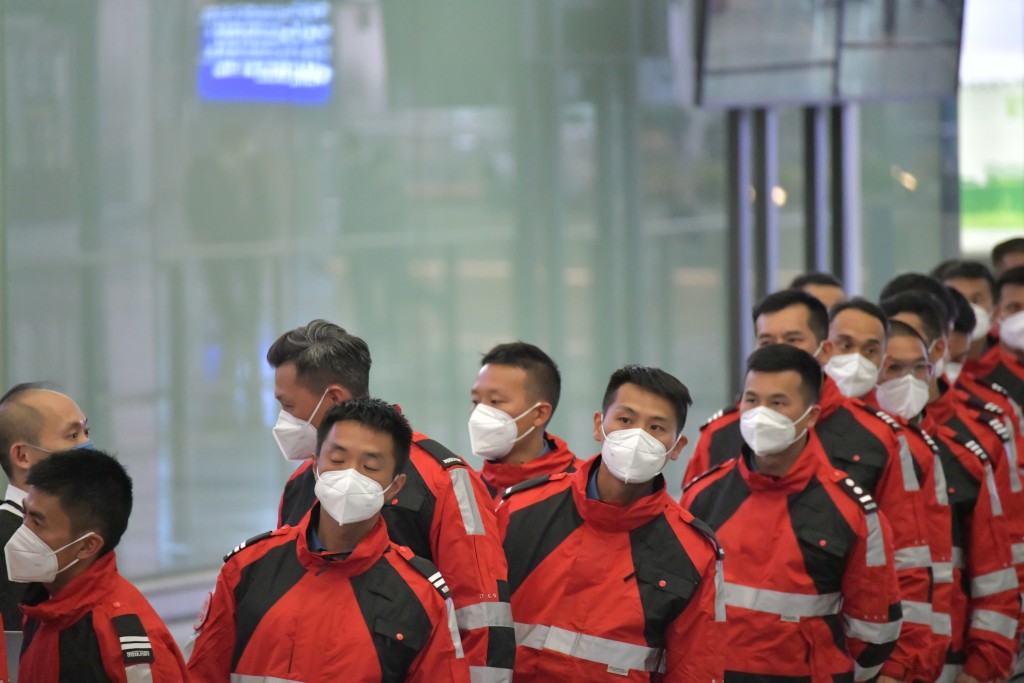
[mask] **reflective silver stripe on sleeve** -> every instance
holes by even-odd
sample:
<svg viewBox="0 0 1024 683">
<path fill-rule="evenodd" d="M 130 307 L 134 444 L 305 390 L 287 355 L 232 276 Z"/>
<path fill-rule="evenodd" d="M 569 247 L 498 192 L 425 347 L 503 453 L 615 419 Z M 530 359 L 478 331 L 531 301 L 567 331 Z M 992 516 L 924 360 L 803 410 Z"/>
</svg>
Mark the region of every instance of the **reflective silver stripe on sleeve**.
<svg viewBox="0 0 1024 683">
<path fill-rule="evenodd" d="M 492 667 L 476 666 L 470 666 L 470 683 L 511 683 L 512 679 L 512 670 Z"/>
<path fill-rule="evenodd" d="M 954 567 L 962 569 L 965 568 L 964 555 L 964 550 L 960 547 L 954 546 L 951 551 L 951 560 Z"/>
<path fill-rule="evenodd" d="M 901 606 L 904 622 L 925 625 L 931 627 L 933 623 L 933 616 L 931 604 L 926 602 L 922 602 L 905 600 L 901 600 Z"/>
<path fill-rule="evenodd" d="M 138 664 L 127 666 L 125 670 L 126 676 L 126 683 L 151 683 L 153 680 L 152 670 L 150 664 Z"/>
<path fill-rule="evenodd" d="M 941 673 L 935 683 L 954 683 L 962 670 L 962 665 L 956 664 L 948 664 L 944 665 Z"/>
<path fill-rule="evenodd" d="M 867 546 L 866 551 L 866 566 L 870 567 L 885 566 L 886 562 L 884 539 L 881 526 L 877 512 L 870 512 L 865 517 L 868 530 L 866 542 Z"/>
<path fill-rule="evenodd" d="M 514 627 L 511 610 L 509 603 L 503 602 L 482 602 L 463 607 L 456 610 L 456 620 L 461 631 L 468 631 L 480 628 L 493 627 Z"/>
<path fill-rule="evenodd" d="M 1008 416 L 1004 416 L 1003 423 L 1011 437 L 1005 442 L 1005 446 L 1009 460 L 1008 467 L 1011 491 L 1019 494 L 1022 490 L 1022 484 L 1018 468 L 1018 456 L 1016 442 L 1017 434 L 1013 424 L 1013 420 Z"/>
<path fill-rule="evenodd" d="M 908 443 L 904 434 L 898 434 L 899 448 L 899 455 L 905 492 L 906 491 L 918 491 L 920 487 L 916 472 L 914 466 L 914 461 Z"/>
<path fill-rule="evenodd" d="M 619 669 L 655 672 L 661 670 L 664 650 L 652 648 L 574 632 L 559 628 L 532 624 L 525 624 L 516 622 L 515 627 L 517 645 L 533 649 L 554 651 L 582 660 L 601 664 Z"/>
<path fill-rule="evenodd" d="M 716 592 L 715 601 L 715 622 L 726 622 L 726 605 L 725 586 L 723 566 L 723 561 L 720 559 L 716 561 L 716 569 L 715 588 Z"/>
<path fill-rule="evenodd" d="M 953 581 L 953 562 L 938 562 L 933 564 L 933 579 L 935 583 L 945 584 Z"/>
<path fill-rule="evenodd" d="M 1012 560 L 1014 564 L 1020 564 L 1024 563 L 1024 543 L 1014 543 L 1011 547 L 1012 556 Z"/>
<path fill-rule="evenodd" d="M 269 676 L 249 675 L 233 673 L 230 676 L 230 683 L 297 683 L 292 679 L 285 679 Z"/>
<path fill-rule="evenodd" d="M 932 618 L 931 627 L 933 633 L 939 636 L 944 636 L 948 637 L 952 635 L 951 615 L 932 611 Z"/>
<path fill-rule="evenodd" d="M 462 518 L 467 535 L 484 535 L 485 531 L 470 478 L 469 470 L 463 467 L 455 467 L 449 470 L 453 487 L 453 491 L 457 500 Z"/>
<path fill-rule="evenodd" d="M 890 622 L 883 622 L 879 623 L 864 621 L 844 615 L 847 637 L 859 639 L 864 642 L 875 644 L 885 644 L 895 641 L 898 637 L 900 632 L 902 619 Z"/>
<path fill-rule="evenodd" d="M 842 602 L 841 593 L 816 594 L 795 594 L 756 588 L 725 582 L 726 605 L 792 618 L 824 616 L 839 613 Z"/>
<path fill-rule="evenodd" d="M 983 597 L 992 595 L 1009 590 L 1017 591 L 1018 583 L 1015 570 L 1011 567 L 1006 569 L 978 576 L 972 578 L 970 586 L 971 597 Z"/>
<path fill-rule="evenodd" d="M 879 664 L 875 666 L 864 668 L 855 663 L 854 668 L 854 681 L 868 681 L 874 679 L 879 673 L 883 665 Z"/>
<path fill-rule="evenodd" d="M 986 485 L 990 494 L 992 512 L 994 516 L 1002 516 L 1003 510 L 996 485 L 993 469 L 990 462 L 986 462 L 984 466 Z"/>
<path fill-rule="evenodd" d="M 1017 620 L 996 612 L 988 610 L 977 610 L 972 613 L 970 628 L 987 631 L 1001 636 L 1008 639 L 1013 639 L 1015 635 L 1017 626 Z"/>
<path fill-rule="evenodd" d="M 447 623 L 450 634 L 456 653 L 456 658 L 460 659 L 464 657 L 464 652 L 459 631 L 455 608 L 451 598 L 449 597 L 445 599 L 447 615 Z"/>
<path fill-rule="evenodd" d="M 930 550 L 928 546 L 915 546 L 897 549 L 894 554 L 895 560 L 895 566 L 897 570 L 902 570 L 926 567 L 931 567 L 932 565 Z"/>
<path fill-rule="evenodd" d="M 935 493 L 937 501 L 942 505 L 948 506 L 949 504 L 947 489 L 947 483 L 940 457 L 934 454 L 933 463 L 933 475 L 935 482 Z"/>
</svg>

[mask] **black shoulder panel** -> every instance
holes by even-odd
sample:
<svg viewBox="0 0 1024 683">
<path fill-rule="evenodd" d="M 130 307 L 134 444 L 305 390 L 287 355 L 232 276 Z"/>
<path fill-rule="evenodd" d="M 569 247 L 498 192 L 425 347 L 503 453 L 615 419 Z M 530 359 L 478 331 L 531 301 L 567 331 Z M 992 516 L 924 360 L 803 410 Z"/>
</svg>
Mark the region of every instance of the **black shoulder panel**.
<svg viewBox="0 0 1024 683">
<path fill-rule="evenodd" d="M 410 557 L 406 558 L 410 565 L 414 568 L 430 582 L 441 596 L 443 600 L 450 597 L 450 592 L 440 572 L 434 563 L 424 558 L 414 555 Z"/>
<path fill-rule="evenodd" d="M 709 444 L 709 466 L 714 466 L 733 459 L 741 454 L 744 443 L 740 429 L 739 420 L 734 420 L 730 423 L 725 425 L 713 433 Z"/>
<path fill-rule="evenodd" d="M 733 458 L 712 466 L 708 469 L 698 475 L 683 487 L 683 493 L 695 484 L 718 471 L 736 459 Z"/>
<path fill-rule="evenodd" d="M 226 562 L 230 558 L 245 548 L 264 540 L 272 536 L 274 532 L 272 531 L 268 531 L 252 537 L 233 548 L 229 553 L 224 556 L 223 561 Z"/>
<path fill-rule="evenodd" d="M 884 411 L 876 409 L 860 401 L 854 401 L 853 404 L 859 407 L 868 413 L 879 419 L 890 427 L 895 432 L 900 432 L 902 429 L 901 425 L 890 415 Z"/>
<path fill-rule="evenodd" d="M 870 513 L 877 512 L 877 504 L 869 492 L 868 492 L 850 477 L 846 476 L 838 479 L 839 488 L 858 504 L 866 513 Z"/>
<path fill-rule="evenodd" d="M 281 526 L 288 525 L 293 526 L 297 525 L 311 508 L 316 501 L 315 488 L 315 478 L 312 467 L 308 467 L 294 478 L 286 482 L 282 496 L 279 522 Z"/>
<path fill-rule="evenodd" d="M 862 423 L 857 419 L 857 415 L 849 407 L 843 406 L 815 425 L 814 429 L 830 462 L 838 469 L 845 472 L 868 491 L 874 491 L 889 460 L 890 452 L 884 443 Z"/>
<path fill-rule="evenodd" d="M 428 438 L 424 438 L 414 443 L 432 456 L 442 467 L 446 469 L 457 466 L 468 467 L 467 463 L 459 456 L 435 440 Z"/>
<path fill-rule="evenodd" d="M 734 405 L 718 410 L 713 414 L 701 425 L 700 430 L 702 431 L 716 421 L 725 416 L 734 413 L 738 411 L 738 408 Z"/>
<path fill-rule="evenodd" d="M 93 622 L 93 613 L 90 611 L 70 626 L 60 631 L 58 638 L 58 656 L 60 673 L 58 677 L 59 681 L 73 681 L 85 683 L 96 683 L 109 680 L 103 662 L 103 658 Z"/>
<path fill-rule="evenodd" d="M 506 499 L 512 495 L 521 491 L 531 489 L 549 482 L 551 478 L 551 474 L 546 474 L 531 478 L 507 488 L 502 494 L 502 499 Z"/>
<path fill-rule="evenodd" d="M 136 664 L 149 663 L 155 661 L 152 644 L 138 614 L 123 614 L 112 619 L 112 624 L 118 637 L 122 652 L 122 660 L 126 667 Z"/>
</svg>

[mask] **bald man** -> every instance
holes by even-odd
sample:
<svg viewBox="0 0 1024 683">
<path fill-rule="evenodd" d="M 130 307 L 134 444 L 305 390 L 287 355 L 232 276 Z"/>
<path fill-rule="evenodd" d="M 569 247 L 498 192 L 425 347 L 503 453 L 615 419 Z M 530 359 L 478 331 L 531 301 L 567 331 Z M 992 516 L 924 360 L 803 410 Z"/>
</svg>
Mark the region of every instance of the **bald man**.
<svg viewBox="0 0 1024 683">
<path fill-rule="evenodd" d="M 71 398 L 40 383 L 26 383 L 15 386 L 0 399 L 0 465 L 10 482 L 0 507 L 0 546 L 6 545 L 14 533 L 22 524 L 24 515 L 23 502 L 26 495 L 26 481 L 28 470 L 37 462 L 48 457 L 50 453 L 87 444 L 89 440 L 87 419 L 79 407 Z M 5 630 L 22 630 L 22 615 L 18 607 L 26 584 L 11 582 L 7 575 L 6 563 L 0 562 L 0 612 Z"/>
</svg>

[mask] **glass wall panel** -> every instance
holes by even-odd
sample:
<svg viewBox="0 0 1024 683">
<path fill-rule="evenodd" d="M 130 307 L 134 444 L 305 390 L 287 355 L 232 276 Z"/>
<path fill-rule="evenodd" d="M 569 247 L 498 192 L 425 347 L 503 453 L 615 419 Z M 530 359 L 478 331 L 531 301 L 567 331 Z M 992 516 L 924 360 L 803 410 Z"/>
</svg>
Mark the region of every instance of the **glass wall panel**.
<svg viewBox="0 0 1024 683">
<path fill-rule="evenodd" d="M 551 427 L 584 457 L 593 454 L 592 421 L 610 371 L 630 361 L 662 365 L 690 385 L 696 398 L 688 433 L 725 402 L 725 239 L 723 114 L 692 108 L 693 4 L 679 2 L 439 0 L 417 5 L 389 0 L 260 3 L 111 0 L 79 2 L 4 1 L 4 383 L 51 378 L 81 403 L 94 427 L 97 445 L 117 452 L 136 480 L 136 510 L 120 553 L 123 571 L 135 578 L 217 566 L 226 549 L 274 524 L 279 493 L 291 469 L 278 453 L 270 432 L 278 410 L 264 352 L 280 332 L 322 316 L 367 339 L 374 358 L 370 392 L 401 404 L 415 428 L 466 454 L 469 392 L 482 353 L 497 342 L 524 339 L 547 349 L 563 368 L 565 394 Z M 281 16 L 304 37 L 282 49 Z M 682 472 L 668 472 L 675 492 Z M 253 30 L 239 39 L 239 22 Z"/>
</svg>

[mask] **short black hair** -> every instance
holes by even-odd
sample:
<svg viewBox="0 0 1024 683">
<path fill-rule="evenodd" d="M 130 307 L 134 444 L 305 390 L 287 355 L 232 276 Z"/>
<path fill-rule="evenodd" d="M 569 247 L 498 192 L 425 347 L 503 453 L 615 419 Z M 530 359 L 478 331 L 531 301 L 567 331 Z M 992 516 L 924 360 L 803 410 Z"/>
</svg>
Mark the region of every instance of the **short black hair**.
<svg viewBox="0 0 1024 683">
<path fill-rule="evenodd" d="M 811 354 L 787 344 L 773 344 L 756 349 L 748 358 L 745 375 L 751 372 L 768 373 L 796 372 L 801 378 L 801 394 L 808 406 L 817 403 L 820 397 L 823 379 L 821 365 Z"/>
<path fill-rule="evenodd" d="M 10 460 L 10 449 L 16 442 L 27 441 L 37 445 L 45 419 L 36 408 L 25 403 L 21 400 L 27 392 L 42 390 L 54 390 L 55 385 L 48 382 L 26 382 L 15 385 L 0 398 L 0 467 L 8 478 L 12 478 L 13 470 Z"/>
<path fill-rule="evenodd" d="M 991 296 L 995 297 L 995 279 L 990 269 L 985 265 L 977 261 L 963 260 L 948 260 L 935 267 L 931 273 L 932 277 L 944 283 L 955 279 L 978 280 L 985 280 L 988 284 Z"/>
<path fill-rule="evenodd" d="M 798 275 L 794 278 L 789 285 L 789 289 L 801 289 L 807 285 L 830 286 L 837 287 L 844 290 L 843 282 L 834 275 L 826 272 L 809 272 Z"/>
<path fill-rule="evenodd" d="M 892 320 L 890 323 L 890 339 L 901 337 L 910 337 L 915 339 L 925 346 L 927 350 L 928 343 L 911 325 L 899 320 Z"/>
<path fill-rule="evenodd" d="M 1009 239 L 995 245 L 992 250 L 991 256 L 993 267 L 999 271 L 999 264 L 1007 255 L 1014 254 L 1024 253 L 1024 238 L 1018 237 Z"/>
<path fill-rule="evenodd" d="M 946 286 L 950 294 L 956 302 L 958 313 L 954 323 L 954 331 L 965 334 L 970 335 L 973 331 L 977 323 L 976 317 L 970 303 L 964 295 L 953 287 Z"/>
<path fill-rule="evenodd" d="M 946 317 L 944 303 L 928 292 L 916 289 L 901 292 L 880 300 L 880 307 L 890 319 L 901 313 L 909 313 L 917 316 L 921 322 L 927 337 L 926 344 L 930 344 L 945 333 L 945 324 Z"/>
<path fill-rule="evenodd" d="M 756 321 L 762 315 L 776 313 L 792 306 L 804 306 L 808 313 L 808 326 L 819 342 L 823 341 L 827 338 L 829 318 L 827 309 L 818 299 L 802 290 L 797 289 L 779 290 L 768 295 L 754 307 L 752 316 L 756 329 Z"/>
<path fill-rule="evenodd" d="M 344 387 L 356 398 L 368 395 L 371 360 L 369 348 L 365 341 L 333 323 L 320 319 L 316 319 L 305 325 L 294 329 L 281 335 L 270 347 L 267 353 L 267 360 L 271 367 L 278 368 L 288 362 L 295 363 L 298 380 L 314 393 L 321 393 L 331 384 L 337 383 Z"/>
<path fill-rule="evenodd" d="M 1007 270 L 1001 274 L 997 281 L 995 299 L 997 303 L 1001 299 L 1003 288 L 1007 285 L 1024 286 L 1024 266 L 1018 266 Z"/>
<path fill-rule="evenodd" d="M 959 311 L 955 300 L 949 293 L 945 285 L 935 278 L 919 273 L 903 273 L 890 280 L 882 289 L 879 298 L 885 299 L 897 294 L 914 290 L 920 290 L 930 294 L 941 302 L 942 306 L 940 312 L 945 323 L 941 329 L 943 335 L 947 328 L 954 323 Z"/>
<path fill-rule="evenodd" d="M 674 376 L 659 368 L 631 363 L 613 372 L 607 385 L 602 404 L 602 413 L 605 413 L 615 400 L 620 387 L 625 384 L 633 384 L 644 390 L 666 399 L 673 407 L 677 422 L 676 436 L 682 432 L 685 425 L 688 409 L 693 403 L 688 388 Z"/>
<path fill-rule="evenodd" d="M 881 324 L 883 329 L 883 333 L 887 338 L 889 329 L 889 322 L 887 317 L 881 308 L 874 303 L 862 297 L 854 297 L 854 298 L 834 304 L 829 312 L 830 322 L 835 320 L 838 314 L 846 310 L 856 310 L 876 318 Z"/>
<path fill-rule="evenodd" d="M 347 421 L 357 422 L 373 430 L 390 435 L 393 441 L 395 462 L 395 477 L 403 471 L 408 461 L 412 442 L 412 430 L 407 420 L 396 407 L 380 399 L 368 397 L 362 397 L 341 402 L 331 407 L 323 418 L 317 433 L 317 457 L 330 431 L 336 423 Z"/>
<path fill-rule="evenodd" d="M 496 345 L 488 351 L 481 360 L 481 366 L 492 364 L 511 366 L 524 369 L 531 392 L 541 397 L 551 405 L 553 414 L 560 397 L 561 378 L 557 365 L 545 352 L 535 345 L 520 341 Z"/>
<path fill-rule="evenodd" d="M 99 555 L 106 554 L 117 546 L 127 527 L 133 504 L 133 481 L 123 466 L 115 457 L 103 451 L 90 448 L 80 447 L 54 453 L 32 466 L 27 475 L 27 486 L 58 498 L 62 511 L 69 517 L 74 534 L 79 535 L 93 529 L 102 536 L 104 543 Z"/>
</svg>

